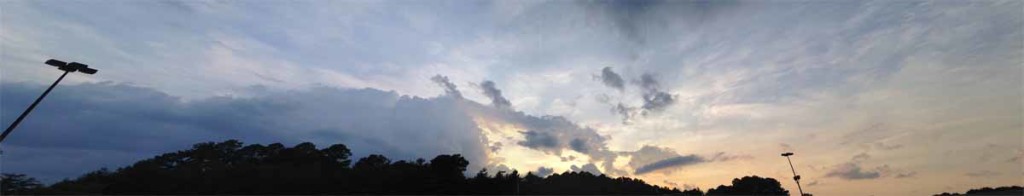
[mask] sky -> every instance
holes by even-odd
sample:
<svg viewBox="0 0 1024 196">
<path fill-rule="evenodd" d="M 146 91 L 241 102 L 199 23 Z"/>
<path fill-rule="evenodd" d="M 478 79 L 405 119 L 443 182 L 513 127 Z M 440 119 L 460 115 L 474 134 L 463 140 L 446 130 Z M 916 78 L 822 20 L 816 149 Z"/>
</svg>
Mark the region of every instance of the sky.
<svg viewBox="0 0 1024 196">
<path fill-rule="evenodd" d="M 337 143 L 347 144 L 358 158 L 375 153 L 402 160 L 458 153 L 471 161 L 468 173 L 512 169 L 544 175 L 554 172 L 581 171 L 639 178 L 661 186 L 708 189 L 748 174 L 774 178 L 794 194 L 797 188 L 782 152 L 795 152 L 792 161 L 806 192 L 822 195 L 927 195 L 982 187 L 1024 184 L 1024 36 L 1024 2 L 1013 0 L 929 1 L 347 1 L 49 0 L 31 1 L 9 0 L 0 2 L 0 120 L 5 127 L 61 73 L 41 62 L 51 58 L 85 63 L 100 71 L 94 75 L 70 74 L 3 144 L 2 172 L 29 174 L 49 184 L 103 167 L 114 169 L 163 153 L 189 148 L 194 143 L 235 139 L 252 144 L 312 142 L 322 147 Z"/>
</svg>

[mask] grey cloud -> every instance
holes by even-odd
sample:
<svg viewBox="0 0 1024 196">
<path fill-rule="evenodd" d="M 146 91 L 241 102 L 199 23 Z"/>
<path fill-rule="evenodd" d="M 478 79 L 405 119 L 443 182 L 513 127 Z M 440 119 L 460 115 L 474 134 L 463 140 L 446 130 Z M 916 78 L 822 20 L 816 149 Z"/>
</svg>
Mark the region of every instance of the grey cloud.
<svg viewBox="0 0 1024 196">
<path fill-rule="evenodd" d="M 861 153 L 851 157 L 850 161 L 840 164 L 834 166 L 826 173 L 825 177 L 835 177 L 846 180 L 853 180 L 876 179 L 878 178 L 892 176 L 896 178 L 905 178 L 914 176 L 917 173 L 913 171 L 907 171 L 899 169 L 894 169 L 887 165 L 883 165 L 873 168 L 864 168 L 861 164 L 872 157 L 866 153 Z"/>
<path fill-rule="evenodd" d="M 749 155 L 731 155 L 724 152 L 717 152 L 711 159 L 710 157 L 710 161 L 721 161 L 742 160 L 747 160 L 754 159 L 754 157 Z"/>
<path fill-rule="evenodd" d="M 575 166 L 577 165 L 572 165 L 570 168 L 571 171 L 576 172 L 587 172 L 595 175 L 599 175 L 603 174 L 597 167 L 597 166 L 592 163 L 587 163 L 589 164 L 586 164 L 581 167 Z"/>
<path fill-rule="evenodd" d="M 652 74 L 644 74 L 641 76 L 640 83 L 641 87 L 645 90 L 643 97 L 644 102 L 642 106 L 645 112 L 657 112 L 662 110 L 666 107 L 675 103 L 675 96 L 668 93 L 664 92 L 659 89 L 659 85 L 657 81 Z"/>
<path fill-rule="evenodd" d="M 643 116 L 663 111 L 666 108 L 676 103 L 677 96 L 660 90 L 660 85 L 653 75 L 649 74 L 642 74 L 640 79 L 634 82 L 636 84 L 642 89 L 640 97 L 641 96 L 643 103 L 639 106 L 631 106 L 621 103 L 619 103 L 613 106 L 612 111 L 613 112 L 621 116 L 623 124 L 629 124 L 632 120 L 638 116 Z M 613 72 L 607 67 L 602 70 L 602 78 L 608 78 L 604 75 L 613 75 L 613 78 L 618 78 L 618 75 Z M 605 80 L 606 86 L 609 83 Z"/>
<path fill-rule="evenodd" d="M 602 70 L 600 78 L 601 80 L 606 86 L 611 87 L 617 89 L 621 91 L 624 90 L 625 86 L 625 82 L 624 81 L 620 75 L 611 70 L 611 67 L 606 67 L 602 69 Z"/>
<path fill-rule="evenodd" d="M 494 82 L 488 80 L 484 80 L 480 85 L 481 89 L 485 95 L 491 99 L 493 106 L 500 108 L 508 108 L 511 106 L 510 101 L 503 96 L 501 90 L 497 89 Z"/>
<path fill-rule="evenodd" d="M 538 167 L 534 174 L 540 177 L 545 177 L 555 172 L 553 168 L 543 167 Z"/>
<path fill-rule="evenodd" d="M 436 76 L 431 77 L 431 80 L 441 86 L 445 91 L 446 95 L 451 96 L 457 98 L 462 98 L 462 93 L 458 90 L 456 85 L 451 82 L 447 76 L 438 75 L 434 75 Z"/>
<path fill-rule="evenodd" d="M 645 145 L 637 151 L 624 153 L 631 156 L 631 159 L 628 165 L 635 169 L 634 174 L 642 174 L 664 169 L 672 168 L 711 161 L 697 155 L 680 155 L 671 149 Z"/>
<path fill-rule="evenodd" d="M 899 173 L 894 177 L 897 178 L 908 178 L 913 177 L 917 175 L 917 172 L 910 171 L 912 172 Z"/>
<path fill-rule="evenodd" d="M 854 161 L 862 161 L 870 158 L 871 156 L 866 153 L 856 154 L 852 159 Z"/>
<path fill-rule="evenodd" d="M 658 170 L 675 167 L 682 166 L 691 165 L 699 163 L 706 162 L 703 158 L 695 155 L 689 155 L 685 156 L 679 156 L 659 161 L 646 165 L 640 167 L 635 170 L 634 174 L 643 174 Z"/>
<path fill-rule="evenodd" d="M 589 147 L 585 141 L 580 138 L 574 138 L 570 143 L 570 149 L 571 149 L 578 152 L 586 154 L 589 152 Z"/>
<path fill-rule="evenodd" d="M 823 184 L 816 180 L 814 181 L 813 181 L 807 184 L 810 188 L 810 186 L 816 186 L 821 185 Z"/>
<path fill-rule="evenodd" d="M 639 110 L 635 107 L 627 106 L 621 103 L 619 103 L 612 108 L 612 111 L 622 116 L 622 123 L 625 124 L 630 124 L 632 120 L 637 115 Z"/>
<path fill-rule="evenodd" d="M 836 177 L 847 180 L 852 180 L 875 179 L 881 177 L 880 172 L 876 171 L 864 171 L 859 164 L 855 163 L 847 163 L 839 165 L 825 175 L 827 177 Z"/>
<path fill-rule="evenodd" d="M 548 132 L 525 131 L 521 132 L 525 136 L 525 140 L 518 142 L 518 144 L 526 147 L 533 148 L 560 148 L 558 138 L 552 135 Z"/>
<path fill-rule="evenodd" d="M 980 171 L 968 172 L 964 174 L 969 177 L 979 178 L 986 177 L 991 177 L 1000 175 L 1000 173 L 988 170 L 982 170 Z"/>
<path fill-rule="evenodd" d="M 653 163 L 658 161 L 667 159 L 679 156 L 679 154 L 668 148 L 663 148 L 655 146 L 646 145 L 637 151 L 625 153 L 631 156 L 630 162 L 627 164 L 633 168 L 639 168 L 645 165 Z"/>
</svg>

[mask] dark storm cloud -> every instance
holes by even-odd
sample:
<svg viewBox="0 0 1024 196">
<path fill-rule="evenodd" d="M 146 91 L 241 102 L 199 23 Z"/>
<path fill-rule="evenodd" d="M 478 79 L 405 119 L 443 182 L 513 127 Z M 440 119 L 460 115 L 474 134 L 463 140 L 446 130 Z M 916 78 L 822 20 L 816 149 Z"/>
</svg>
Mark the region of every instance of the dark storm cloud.
<svg viewBox="0 0 1024 196">
<path fill-rule="evenodd" d="M 497 89 L 494 82 L 489 80 L 485 80 L 480 84 L 481 89 L 485 95 L 491 99 L 493 106 L 500 108 L 510 108 L 510 101 L 503 96 L 501 90 Z"/>
<path fill-rule="evenodd" d="M 445 91 L 446 95 L 451 96 L 457 98 L 462 98 L 462 93 L 458 90 L 456 85 L 451 82 L 447 76 L 438 75 L 434 75 L 436 76 L 431 77 L 431 80 L 441 86 Z"/>
<path fill-rule="evenodd" d="M 640 167 L 635 170 L 634 174 L 643 174 L 658 170 L 675 167 L 690 165 L 705 162 L 706 160 L 696 155 L 689 155 L 685 156 L 679 156 L 666 159 L 649 164 Z"/>
<path fill-rule="evenodd" d="M 611 87 L 617 89 L 621 91 L 624 90 L 625 86 L 625 82 L 624 81 L 620 75 L 611 70 L 611 67 L 605 67 L 604 69 L 603 67 L 600 77 L 600 79 L 606 86 Z"/>
<path fill-rule="evenodd" d="M 471 162 L 470 171 L 480 168 L 485 163 L 488 146 L 480 140 L 480 132 L 475 123 L 463 107 L 490 108 L 476 103 L 462 100 L 401 96 L 394 92 L 371 89 L 344 89 L 325 87 L 316 87 L 306 90 L 267 92 L 250 97 L 216 97 L 186 101 L 151 89 L 111 83 L 87 83 L 58 87 L 6 141 L 5 172 L 26 173 L 50 182 L 63 178 L 73 177 L 100 167 L 119 168 L 133 161 L 158 154 L 186 148 L 198 142 L 238 139 L 247 143 L 264 143 L 282 142 L 286 144 L 307 141 L 322 145 L 341 143 L 348 145 L 358 157 L 372 153 L 386 155 L 393 159 L 429 158 L 441 154 L 460 153 Z M 0 87 L 4 91 L 1 96 L 3 123 L 7 124 L 46 87 L 41 85 L 18 83 L 2 83 Z M 58 167 L 38 162 L 57 163 L 76 163 Z"/>
</svg>

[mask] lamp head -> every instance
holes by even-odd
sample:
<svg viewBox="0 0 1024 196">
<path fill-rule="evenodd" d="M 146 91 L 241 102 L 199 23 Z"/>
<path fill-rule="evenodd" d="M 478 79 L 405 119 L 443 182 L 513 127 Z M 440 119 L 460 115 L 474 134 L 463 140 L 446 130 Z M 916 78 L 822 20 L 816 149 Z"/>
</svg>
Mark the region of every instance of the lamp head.
<svg viewBox="0 0 1024 196">
<path fill-rule="evenodd" d="M 95 74 L 98 70 L 86 67 L 79 68 L 79 72 L 87 74 Z"/>
<path fill-rule="evenodd" d="M 53 66 L 59 67 L 67 65 L 67 63 L 59 60 L 54 59 L 50 59 L 45 62 L 45 64 L 47 64 Z"/>
<path fill-rule="evenodd" d="M 787 153 L 782 153 L 781 156 L 791 156 L 795 154 L 791 152 L 785 152 Z"/>
</svg>

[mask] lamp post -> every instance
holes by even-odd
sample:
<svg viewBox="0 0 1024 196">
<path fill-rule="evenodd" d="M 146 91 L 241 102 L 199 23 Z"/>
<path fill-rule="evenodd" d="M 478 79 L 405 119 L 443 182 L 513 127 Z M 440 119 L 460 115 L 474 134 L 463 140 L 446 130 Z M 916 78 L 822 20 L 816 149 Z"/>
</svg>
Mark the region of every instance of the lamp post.
<svg viewBox="0 0 1024 196">
<path fill-rule="evenodd" d="M 780 155 L 786 157 L 788 162 L 791 167 L 792 173 L 793 171 L 794 176 L 793 178 L 798 186 L 798 190 L 799 190 L 801 196 L 805 195 L 804 194 L 802 190 L 802 188 L 799 182 L 800 178 L 800 176 L 796 174 L 795 169 L 792 164 L 790 157 L 791 156 L 795 154 L 791 152 L 785 152 L 787 153 L 783 153 Z"/>
<path fill-rule="evenodd" d="M 67 63 L 59 60 L 51 59 L 44 63 L 56 67 L 64 72 L 54 83 L 50 85 L 48 89 L 44 91 L 42 95 L 37 98 L 7 129 L 0 136 L 0 143 L 14 130 L 35 107 L 40 103 L 43 98 L 50 93 L 55 86 L 70 72 L 79 72 L 87 74 L 94 74 L 98 71 L 95 69 L 89 68 L 88 65 L 76 62 Z"/>
</svg>

